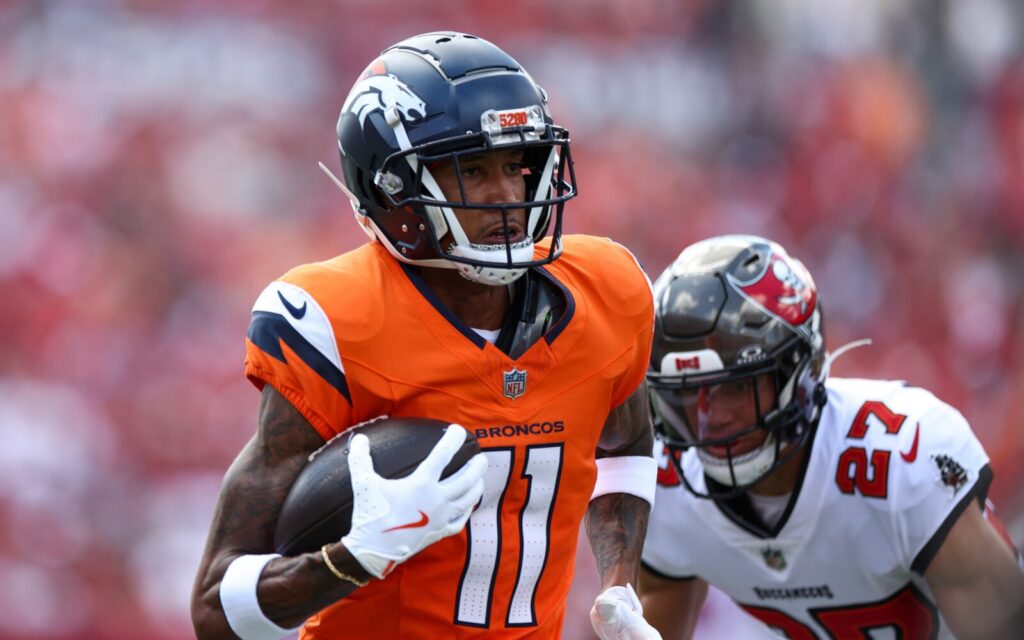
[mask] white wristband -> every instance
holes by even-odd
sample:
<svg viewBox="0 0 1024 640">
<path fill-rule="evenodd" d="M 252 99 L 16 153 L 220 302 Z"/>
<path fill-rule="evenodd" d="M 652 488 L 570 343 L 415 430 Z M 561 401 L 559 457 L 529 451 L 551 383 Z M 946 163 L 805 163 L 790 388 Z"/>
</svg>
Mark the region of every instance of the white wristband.
<svg viewBox="0 0 1024 640">
<path fill-rule="evenodd" d="M 597 479 L 592 493 L 591 500 L 602 495 L 616 493 L 624 493 L 634 495 L 646 500 L 653 509 L 654 504 L 658 465 L 654 458 L 647 456 L 623 456 L 597 459 Z"/>
<path fill-rule="evenodd" d="M 267 563 L 281 554 L 266 554 L 264 555 L 242 555 L 231 562 L 220 584 L 220 598 L 223 611 L 231 628 L 237 636 L 243 640 L 278 640 L 295 632 L 300 628 L 288 629 L 280 627 L 264 615 L 260 607 L 257 596 L 257 586 L 261 572 Z"/>
</svg>

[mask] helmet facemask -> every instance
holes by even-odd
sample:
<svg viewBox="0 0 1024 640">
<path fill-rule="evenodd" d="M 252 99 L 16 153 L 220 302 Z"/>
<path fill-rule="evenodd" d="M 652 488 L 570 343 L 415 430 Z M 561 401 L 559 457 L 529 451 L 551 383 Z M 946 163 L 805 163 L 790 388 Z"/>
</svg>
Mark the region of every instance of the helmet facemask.
<svg viewBox="0 0 1024 640">
<path fill-rule="evenodd" d="M 794 394 L 804 392 L 800 380 L 809 374 L 809 361 L 795 353 L 800 341 L 794 338 L 759 364 L 714 369 L 681 375 L 650 373 L 648 378 L 652 391 L 653 406 L 659 421 L 659 432 L 677 466 L 686 450 L 694 448 L 705 475 L 717 484 L 702 492 L 693 487 L 681 469 L 677 470 L 690 492 L 704 498 L 727 499 L 739 495 L 760 482 L 800 451 L 813 430 L 801 403 L 794 401 Z M 722 415 L 733 416 L 737 413 L 743 417 L 737 426 L 721 429 Z M 710 350 L 703 354 L 703 361 L 719 361 Z M 669 354 L 665 358 L 693 358 L 689 353 Z M 786 365 L 795 359 L 797 366 Z M 665 366 L 663 371 L 671 371 L 673 367 Z"/>
<path fill-rule="evenodd" d="M 384 161 L 375 181 L 379 186 L 389 208 L 402 208 L 415 213 L 430 231 L 429 239 L 437 259 L 409 261 L 428 266 L 455 268 L 468 280 L 489 285 L 510 284 L 531 267 L 546 264 L 557 258 L 561 252 L 562 210 L 566 201 L 575 196 L 575 184 L 567 133 L 551 125 L 538 124 L 497 129 L 492 133 L 469 134 L 435 143 L 418 146 L 390 156 Z M 520 151 L 525 195 L 519 202 L 474 202 L 470 197 L 462 175 L 462 168 L 473 156 L 502 151 Z M 503 241 L 489 244 L 471 242 L 456 214 L 458 210 L 499 210 L 502 215 Z M 458 183 L 458 193 L 444 193 L 435 174 L 439 163 L 450 163 Z M 534 260 L 534 244 L 547 235 L 554 222 L 554 240 L 549 255 Z M 517 211 L 526 212 L 522 237 L 514 241 L 512 219 Z M 399 252 L 396 257 L 406 260 Z"/>
</svg>

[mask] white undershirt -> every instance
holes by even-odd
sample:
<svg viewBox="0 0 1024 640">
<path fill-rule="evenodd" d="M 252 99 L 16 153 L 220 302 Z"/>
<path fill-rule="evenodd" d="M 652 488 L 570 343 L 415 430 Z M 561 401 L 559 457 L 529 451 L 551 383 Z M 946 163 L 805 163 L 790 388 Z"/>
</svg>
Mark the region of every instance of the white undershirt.
<svg viewBox="0 0 1024 640">
<path fill-rule="evenodd" d="M 775 495 L 761 495 L 747 491 L 753 508 L 757 512 L 764 524 L 770 527 L 774 528 L 781 518 L 788 504 L 791 494 Z"/>
<path fill-rule="evenodd" d="M 490 343 L 495 345 L 500 333 L 500 328 L 495 330 L 487 330 L 475 328 L 471 329 Z M 515 295 L 515 282 L 507 285 L 508 296 L 510 301 L 514 299 Z"/>
<path fill-rule="evenodd" d="M 486 330 L 482 329 L 472 328 L 473 331 L 479 335 L 492 344 L 495 344 L 498 337 L 500 333 L 500 329 L 492 330 Z"/>
</svg>

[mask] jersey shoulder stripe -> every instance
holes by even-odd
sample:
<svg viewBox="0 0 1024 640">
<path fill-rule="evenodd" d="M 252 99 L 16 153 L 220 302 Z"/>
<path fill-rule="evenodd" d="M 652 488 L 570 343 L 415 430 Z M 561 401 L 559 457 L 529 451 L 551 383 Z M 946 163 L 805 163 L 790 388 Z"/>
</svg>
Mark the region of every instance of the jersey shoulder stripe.
<svg viewBox="0 0 1024 640">
<path fill-rule="evenodd" d="M 272 357 L 282 362 L 287 362 L 281 347 L 282 343 L 288 346 L 302 361 L 351 402 L 351 398 L 333 329 L 323 309 L 311 295 L 299 286 L 285 282 L 278 281 L 270 284 L 258 297 L 254 306 L 247 336 L 258 347 Z"/>
<path fill-rule="evenodd" d="M 918 574 L 923 576 L 925 572 L 944 542 L 953 526 L 959 519 L 963 512 L 973 504 L 977 504 L 980 508 L 984 508 L 987 498 L 989 488 L 993 478 L 993 474 L 989 465 L 985 464 L 978 472 L 976 481 L 958 502 L 932 536 L 924 545 L 914 558 L 911 564 L 911 570 Z"/>
</svg>

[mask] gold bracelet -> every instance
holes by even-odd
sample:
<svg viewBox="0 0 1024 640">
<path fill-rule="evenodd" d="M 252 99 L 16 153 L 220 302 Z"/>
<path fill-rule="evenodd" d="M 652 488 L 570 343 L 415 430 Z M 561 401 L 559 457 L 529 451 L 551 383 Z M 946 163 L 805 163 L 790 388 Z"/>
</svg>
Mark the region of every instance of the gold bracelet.
<svg viewBox="0 0 1024 640">
<path fill-rule="evenodd" d="M 328 555 L 328 548 L 331 544 L 329 543 L 322 546 L 321 550 L 321 554 L 328 569 L 339 579 L 353 583 L 358 587 L 363 587 L 368 584 L 368 580 L 361 580 L 355 577 L 342 572 L 333 564 Z"/>
</svg>

